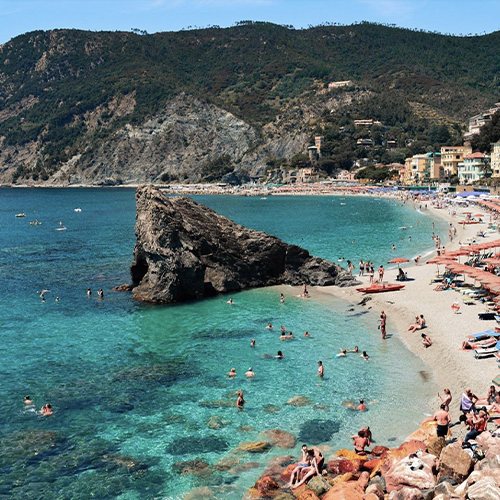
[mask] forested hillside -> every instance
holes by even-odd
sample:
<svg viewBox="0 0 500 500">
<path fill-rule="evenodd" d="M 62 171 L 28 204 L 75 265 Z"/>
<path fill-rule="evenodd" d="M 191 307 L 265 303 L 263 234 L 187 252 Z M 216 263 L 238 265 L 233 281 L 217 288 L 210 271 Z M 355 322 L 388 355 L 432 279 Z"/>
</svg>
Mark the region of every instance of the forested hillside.
<svg viewBox="0 0 500 500">
<path fill-rule="evenodd" d="M 363 23 L 351 26 L 323 26 L 301 30 L 265 23 L 243 22 L 229 29 L 216 28 L 142 35 L 130 32 L 90 32 L 74 30 L 37 31 L 21 35 L 0 47 L 0 182 L 111 183 L 168 180 L 216 180 L 229 175 L 236 179 L 248 178 L 280 165 L 295 165 L 305 161 L 303 154 L 316 133 L 326 136 L 321 167 L 327 172 L 351 166 L 356 158 L 388 162 L 447 143 L 459 143 L 468 117 L 490 107 L 499 97 L 500 33 L 474 37 L 456 37 Z M 369 129 L 353 128 L 354 119 L 376 119 L 383 124 Z M 329 82 L 351 79 L 353 85 L 328 91 Z M 356 146 L 358 139 L 369 137 L 374 141 L 370 148 Z M 388 150 L 387 141 L 394 141 L 394 147 Z M 414 140 L 409 149 L 407 139 Z"/>
</svg>

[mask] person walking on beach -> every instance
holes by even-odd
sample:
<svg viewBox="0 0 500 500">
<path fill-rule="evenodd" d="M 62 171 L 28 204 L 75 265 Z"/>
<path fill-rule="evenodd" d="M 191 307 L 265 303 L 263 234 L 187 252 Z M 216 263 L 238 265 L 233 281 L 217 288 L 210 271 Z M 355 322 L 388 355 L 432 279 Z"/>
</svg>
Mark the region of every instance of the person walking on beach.
<svg viewBox="0 0 500 500">
<path fill-rule="evenodd" d="M 378 270 L 379 278 L 379 282 L 382 283 L 383 281 L 384 274 L 385 270 L 383 266 L 384 265 L 381 265 Z"/>
<path fill-rule="evenodd" d="M 437 437 L 446 437 L 448 433 L 449 427 L 450 422 L 451 424 L 451 419 L 449 413 L 444 404 L 440 404 L 440 409 L 435 414 L 433 418 L 437 423 Z"/>
<path fill-rule="evenodd" d="M 386 316 L 384 312 L 385 311 L 382 311 L 379 322 L 379 328 L 381 331 L 382 335 L 382 339 L 386 340 Z"/>
<path fill-rule="evenodd" d="M 443 391 L 444 393 L 444 397 L 440 395 L 438 391 L 438 396 L 441 402 L 441 404 L 445 406 L 446 411 L 449 411 L 449 406 L 452 400 L 452 396 L 451 392 L 449 388 L 445 388 Z"/>
<path fill-rule="evenodd" d="M 363 260 L 360 260 L 359 265 L 359 276 L 363 276 L 364 272 L 365 264 Z"/>
</svg>

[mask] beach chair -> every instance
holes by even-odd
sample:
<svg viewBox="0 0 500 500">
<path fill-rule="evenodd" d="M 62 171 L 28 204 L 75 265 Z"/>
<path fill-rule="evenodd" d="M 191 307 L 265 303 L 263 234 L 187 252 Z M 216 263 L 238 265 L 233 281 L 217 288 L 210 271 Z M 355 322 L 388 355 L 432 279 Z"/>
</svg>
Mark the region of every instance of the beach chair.
<svg viewBox="0 0 500 500">
<path fill-rule="evenodd" d="M 466 305 L 474 305 L 477 303 L 472 299 L 467 297 L 463 299 L 463 303 Z"/>
<path fill-rule="evenodd" d="M 493 379 L 492 378 L 492 383 L 500 387 L 500 374 L 498 375 Z"/>
<path fill-rule="evenodd" d="M 474 341 L 478 341 L 483 340 L 489 337 L 491 337 L 500 338 L 500 333 L 498 333 L 493 329 L 488 329 L 488 330 L 474 334 L 468 335 L 467 338 Z"/>
<path fill-rule="evenodd" d="M 484 357 L 493 356 L 500 350 L 500 342 L 498 342 L 492 347 L 490 347 L 478 349 L 473 351 L 474 352 L 474 356 L 476 359 L 480 359 Z"/>
<path fill-rule="evenodd" d="M 482 313 L 478 313 L 478 315 L 479 319 L 484 320 L 495 320 L 497 316 L 496 312 L 484 312 Z"/>
</svg>

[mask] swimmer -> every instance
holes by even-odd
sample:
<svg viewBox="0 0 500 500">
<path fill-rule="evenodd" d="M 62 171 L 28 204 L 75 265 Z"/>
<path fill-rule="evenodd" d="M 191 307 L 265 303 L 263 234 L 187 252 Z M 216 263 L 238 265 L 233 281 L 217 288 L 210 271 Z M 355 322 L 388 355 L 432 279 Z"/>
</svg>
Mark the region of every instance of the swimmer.
<svg viewBox="0 0 500 500">
<path fill-rule="evenodd" d="M 266 327 L 266 329 L 270 329 L 269 330 L 273 329 L 273 327 L 272 323 L 269 323 Z"/>
<path fill-rule="evenodd" d="M 253 378 L 255 374 L 252 369 L 252 367 L 249 367 L 248 371 L 244 374 L 249 378 Z"/>
<path fill-rule="evenodd" d="M 285 297 L 283 293 L 280 293 L 280 303 L 282 303 L 282 305 L 285 301 Z"/>
<path fill-rule="evenodd" d="M 344 349 L 340 349 L 341 351 L 340 353 L 336 354 L 336 357 L 346 357 L 347 351 Z"/>
<path fill-rule="evenodd" d="M 255 339 L 252 339 L 251 342 L 251 347 L 255 347 L 256 343 L 255 344 Z"/>
<path fill-rule="evenodd" d="M 286 329 L 284 325 L 281 325 L 280 329 L 282 333 L 286 333 Z"/>
<path fill-rule="evenodd" d="M 227 302 L 227 304 L 233 305 L 234 303 L 231 297 Z"/>
<path fill-rule="evenodd" d="M 227 374 L 230 378 L 234 378 L 236 375 L 236 373 L 235 368 L 231 368 L 230 372 L 227 373 Z"/>
<path fill-rule="evenodd" d="M 277 354 L 276 358 L 281 359 L 283 359 L 285 357 L 281 350 L 280 349 L 277 353 Z"/>
<path fill-rule="evenodd" d="M 368 361 L 370 359 L 369 356 L 366 351 L 363 351 L 361 355 L 359 356 L 362 358 L 366 361 Z"/>
<path fill-rule="evenodd" d="M 98 295 L 100 299 L 103 299 L 104 297 L 103 290 L 101 289 L 98 290 Z"/>
<path fill-rule="evenodd" d="M 87 296 L 88 296 L 90 297 L 92 293 L 91 289 L 89 287 L 87 290 Z"/>
<path fill-rule="evenodd" d="M 59 302 L 60 300 L 61 299 L 57 296 L 56 295 L 55 302 Z"/>
<path fill-rule="evenodd" d="M 292 339 L 294 338 L 292 331 L 291 330 L 288 334 L 287 338 Z"/>
<path fill-rule="evenodd" d="M 237 400 L 236 405 L 239 409 L 243 409 L 245 401 L 243 397 L 243 391 L 239 390 L 241 391 L 238 391 L 238 396 Z"/>
<path fill-rule="evenodd" d="M 303 284 L 303 291 L 302 296 L 306 298 L 309 296 L 309 295 L 305 281 Z"/>
<path fill-rule="evenodd" d="M 26 395 L 24 401 L 24 403 L 28 405 L 32 404 L 32 401 L 29 395 Z"/>
<path fill-rule="evenodd" d="M 311 337 L 311 336 L 308 332 L 307 330 L 304 335 L 304 337 Z"/>
<path fill-rule="evenodd" d="M 282 332 L 280 338 L 280 340 L 286 340 L 288 337 L 286 333 L 284 332 Z"/>
<path fill-rule="evenodd" d="M 41 407 L 40 414 L 43 416 L 48 416 L 53 414 L 51 405 L 49 404 L 47 404 Z"/>
<path fill-rule="evenodd" d="M 323 361 L 318 361 L 318 371 L 317 375 L 320 377 L 323 377 L 324 375 L 324 368 L 322 362 Z"/>
<path fill-rule="evenodd" d="M 359 350 L 358 346 L 355 346 L 355 348 L 350 350 L 345 350 L 346 353 L 358 353 L 359 351 Z"/>
<path fill-rule="evenodd" d="M 364 403 L 364 399 L 360 399 L 359 401 L 359 405 L 355 408 L 355 411 L 366 411 L 367 409 L 366 405 Z"/>
</svg>

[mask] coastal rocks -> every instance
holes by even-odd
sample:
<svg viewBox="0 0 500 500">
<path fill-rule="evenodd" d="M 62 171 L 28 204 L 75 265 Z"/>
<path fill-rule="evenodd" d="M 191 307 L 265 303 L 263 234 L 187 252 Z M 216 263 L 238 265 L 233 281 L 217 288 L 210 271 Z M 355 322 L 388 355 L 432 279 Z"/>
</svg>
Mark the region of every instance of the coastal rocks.
<svg viewBox="0 0 500 500">
<path fill-rule="evenodd" d="M 308 397 L 297 395 L 289 399 L 286 404 L 291 405 L 296 407 L 300 407 L 307 406 L 312 404 L 311 400 Z"/>
<path fill-rule="evenodd" d="M 218 500 L 214 493 L 211 489 L 205 486 L 191 490 L 183 497 L 183 500 Z"/>
<path fill-rule="evenodd" d="M 224 419 L 218 416 L 211 416 L 207 424 L 208 427 L 212 429 L 219 429 L 224 427 L 231 423 L 231 421 L 226 419 Z"/>
<path fill-rule="evenodd" d="M 314 476 L 308 481 L 307 486 L 316 496 L 321 497 L 325 493 L 331 489 L 330 484 L 321 476 Z"/>
<path fill-rule="evenodd" d="M 440 457 L 439 474 L 442 476 L 447 476 L 452 478 L 459 483 L 465 480 L 471 472 L 474 464 L 470 455 L 462 449 L 460 443 L 456 442 L 445 447 L 442 451 Z"/>
<path fill-rule="evenodd" d="M 132 285 L 128 284 L 123 284 L 113 288 L 112 291 L 128 291 L 126 292 L 132 291 L 133 288 Z"/>
<path fill-rule="evenodd" d="M 440 455 L 444 447 L 446 447 L 446 441 L 444 437 L 440 437 L 434 439 L 430 441 L 427 447 L 427 451 L 431 454 L 437 457 L 440 457 Z"/>
<path fill-rule="evenodd" d="M 367 459 L 351 459 L 340 458 L 335 460 L 329 461 L 326 465 L 327 471 L 332 474 L 337 475 L 342 475 L 348 473 L 354 473 L 352 474 L 359 473 Z"/>
<path fill-rule="evenodd" d="M 489 477 L 485 477 L 472 485 L 468 488 L 467 493 L 467 497 L 471 500 L 500 500 L 500 489 L 493 478 Z"/>
<path fill-rule="evenodd" d="M 268 476 L 265 476 L 258 479 L 253 488 L 256 490 L 261 497 L 266 497 L 270 496 L 277 491 L 280 487 L 278 483 L 274 480 Z"/>
<path fill-rule="evenodd" d="M 389 500 L 423 500 L 423 494 L 419 489 L 415 488 L 410 488 L 406 487 L 398 491 L 393 491 L 389 496 Z"/>
<path fill-rule="evenodd" d="M 295 498 L 298 500 L 320 500 L 319 496 L 312 490 L 311 489 L 307 489 L 302 492 Z"/>
<path fill-rule="evenodd" d="M 346 482 L 334 485 L 325 495 L 322 500 L 362 500 L 364 492 L 369 480 L 369 476 L 367 472 L 363 472 L 356 482 Z"/>
<path fill-rule="evenodd" d="M 198 459 L 193 460 L 178 462 L 174 463 L 173 470 L 178 474 L 183 476 L 186 475 L 207 475 L 211 474 L 208 463 L 204 462 L 205 461 Z"/>
<path fill-rule="evenodd" d="M 433 488 L 436 484 L 436 479 L 434 475 L 434 471 L 436 464 L 436 456 L 422 452 L 418 454 L 418 458 L 412 459 L 406 457 L 394 463 L 385 475 L 387 491 L 390 493 L 394 490 L 398 490 L 404 487 L 409 487 L 421 489 Z"/>
<path fill-rule="evenodd" d="M 263 437 L 274 446 L 284 449 L 288 449 L 294 447 L 296 443 L 296 439 L 292 434 L 282 430 L 276 429 L 265 431 L 258 434 Z"/>
<path fill-rule="evenodd" d="M 236 452 L 257 453 L 262 453 L 269 450 L 271 447 L 271 443 L 264 441 L 257 441 L 255 442 L 246 442 L 242 443 L 236 448 Z"/>
<path fill-rule="evenodd" d="M 168 198 L 152 186 L 141 186 L 136 193 L 137 211 L 136 215 L 134 261 L 131 266 L 131 274 L 134 285 L 133 296 L 137 299 L 153 303 L 169 303 L 195 299 L 250 288 L 281 284 L 301 285 L 305 283 L 320 286 L 331 285 L 347 286 L 356 284 L 356 280 L 338 265 L 309 255 L 307 251 L 297 246 L 286 244 L 277 238 L 239 225 L 188 198 Z"/>
<path fill-rule="evenodd" d="M 228 443 L 224 440 L 215 436 L 197 437 L 193 436 L 175 440 L 166 447 L 165 451 L 170 454 L 175 455 L 202 453 L 220 452 L 225 451 L 229 447 Z"/>
</svg>

